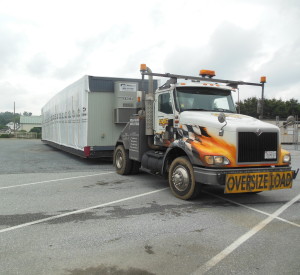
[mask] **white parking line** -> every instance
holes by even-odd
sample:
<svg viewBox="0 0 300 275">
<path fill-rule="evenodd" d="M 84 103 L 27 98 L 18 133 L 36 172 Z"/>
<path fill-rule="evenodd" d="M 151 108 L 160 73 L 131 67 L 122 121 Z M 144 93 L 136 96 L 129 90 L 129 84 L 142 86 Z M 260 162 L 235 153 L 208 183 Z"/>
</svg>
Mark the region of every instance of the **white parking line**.
<svg viewBox="0 0 300 275">
<path fill-rule="evenodd" d="M 226 198 L 222 197 L 206 191 L 203 191 L 203 193 L 205 193 L 221 199 L 229 202 L 233 204 L 235 204 L 243 207 L 254 211 L 265 215 L 267 216 L 271 216 L 273 214 L 268 213 L 252 207 L 242 204 Z M 300 224 L 295 223 L 279 217 L 274 217 L 279 220 L 287 223 L 294 226 L 299 227 L 300 227 Z"/>
<path fill-rule="evenodd" d="M 72 177 L 59 179 L 50 180 L 37 182 L 23 184 L 8 186 L 4 187 L 0 187 L 0 190 L 6 189 L 10 189 L 12 188 L 28 186 L 33 185 L 44 183 L 47 183 L 61 181 L 75 179 L 83 178 L 87 177 L 91 177 L 96 176 L 109 174 L 116 173 L 112 171 L 113 172 L 108 172 L 96 174 L 87 175 L 83 176 Z"/>
<path fill-rule="evenodd" d="M 218 254 L 208 261 L 194 272 L 191 274 L 204 274 L 233 252 L 236 249 L 250 238 L 261 230 L 267 225 L 274 219 L 276 218 L 283 212 L 293 204 L 300 199 L 300 194 L 298 194 L 298 195 L 288 202 L 286 203 L 268 217 L 259 223 L 251 229 L 246 233 L 240 237 L 230 245 Z"/>
<path fill-rule="evenodd" d="M 167 188 L 164 188 L 153 191 L 148 192 L 133 196 L 113 201 L 101 204 L 86 208 L 77 210 L 62 214 L 34 221 L 7 228 L 0 230 L 0 233 L 11 231 L 29 226 L 53 220 L 72 215 L 85 212 L 91 210 L 104 207 L 107 206 L 130 200 L 160 192 L 164 190 L 169 189 L 169 187 L 165 187 Z"/>
</svg>

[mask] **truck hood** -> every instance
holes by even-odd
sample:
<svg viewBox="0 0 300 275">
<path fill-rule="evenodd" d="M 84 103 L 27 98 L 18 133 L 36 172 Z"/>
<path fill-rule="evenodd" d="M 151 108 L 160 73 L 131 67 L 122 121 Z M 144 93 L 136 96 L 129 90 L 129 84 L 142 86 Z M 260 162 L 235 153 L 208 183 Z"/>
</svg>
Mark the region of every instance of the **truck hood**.
<svg viewBox="0 0 300 275">
<path fill-rule="evenodd" d="M 256 130 L 259 128 L 271 130 L 278 130 L 278 127 L 269 123 L 264 122 L 255 118 L 249 116 L 233 113 L 225 113 L 227 123 L 227 124 L 224 128 L 225 131 L 237 131 L 237 129 L 241 130 L 245 129 L 250 130 Z M 180 124 L 196 125 L 204 127 L 212 128 L 221 129 L 226 123 L 219 123 L 218 118 L 220 112 L 196 111 L 185 111 L 179 114 Z"/>
</svg>

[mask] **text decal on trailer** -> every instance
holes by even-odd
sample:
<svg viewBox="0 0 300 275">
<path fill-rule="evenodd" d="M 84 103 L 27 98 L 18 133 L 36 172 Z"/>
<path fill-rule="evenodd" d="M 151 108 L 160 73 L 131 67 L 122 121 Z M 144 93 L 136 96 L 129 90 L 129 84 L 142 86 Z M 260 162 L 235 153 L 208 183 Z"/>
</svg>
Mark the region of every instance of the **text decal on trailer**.
<svg viewBox="0 0 300 275">
<path fill-rule="evenodd" d="M 278 189 L 283 189 L 292 188 L 293 171 L 284 171 L 286 172 L 262 173 L 258 173 L 236 174 L 226 174 L 226 180 L 225 193 L 234 193 L 251 192 L 255 192 L 271 190 Z"/>
<path fill-rule="evenodd" d="M 137 84 L 133 83 L 122 83 L 118 84 L 120 85 L 120 91 L 123 92 L 136 92 L 137 90 Z"/>
</svg>

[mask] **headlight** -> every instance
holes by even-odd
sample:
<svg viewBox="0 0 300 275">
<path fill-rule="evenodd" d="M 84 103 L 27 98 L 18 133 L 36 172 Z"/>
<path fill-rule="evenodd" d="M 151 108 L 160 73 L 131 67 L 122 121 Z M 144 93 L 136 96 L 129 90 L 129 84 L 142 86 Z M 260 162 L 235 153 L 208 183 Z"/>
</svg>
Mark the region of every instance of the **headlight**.
<svg viewBox="0 0 300 275">
<path fill-rule="evenodd" d="M 226 165 L 230 164 L 230 161 L 224 156 L 205 156 L 204 158 L 207 164 L 212 165 Z"/>
<path fill-rule="evenodd" d="M 286 163 L 290 163 L 291 161 L 291 155 L 289 154 L 287 154 L 283 156 L 283 162 Z"/>
</svg>

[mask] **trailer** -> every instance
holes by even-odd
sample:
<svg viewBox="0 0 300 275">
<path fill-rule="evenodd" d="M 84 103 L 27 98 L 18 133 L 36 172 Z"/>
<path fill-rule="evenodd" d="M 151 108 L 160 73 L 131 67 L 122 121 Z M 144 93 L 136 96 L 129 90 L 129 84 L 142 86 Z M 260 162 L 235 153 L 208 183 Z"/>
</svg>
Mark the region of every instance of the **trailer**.
<svg viewBox="0 0 300 275">
<path fill-rule="evenodd" d="M 136 113 L 136 95 L 138 90 L 148 90 L 148 84 L 140 79 L 128 78 L 102 77 L 90 76 L 86 75 L 57 94 L 42 108 L 42 141 L 52 146 L 84 158 L 93 158 L 112 157 L 115 144 L 123 128 L 129 120 L 131 115 Z M 157 87 L 157 81 L 155 81 L 153 86 Z"/>
</svg>

